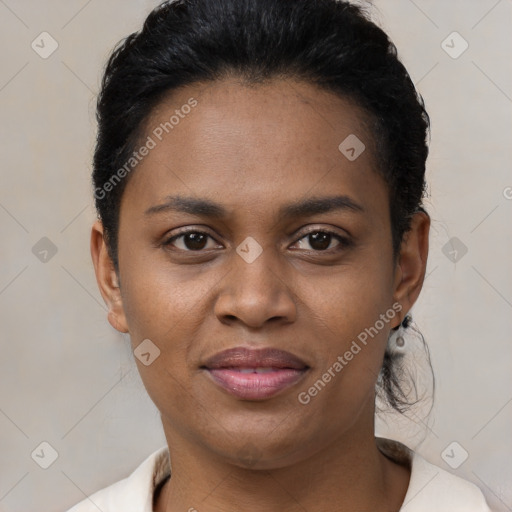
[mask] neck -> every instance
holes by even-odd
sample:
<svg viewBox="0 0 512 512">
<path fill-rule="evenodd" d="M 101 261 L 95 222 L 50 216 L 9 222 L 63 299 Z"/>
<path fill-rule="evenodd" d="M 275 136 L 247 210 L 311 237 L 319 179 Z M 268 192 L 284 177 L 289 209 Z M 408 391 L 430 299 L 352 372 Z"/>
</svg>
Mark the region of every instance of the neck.
<svg viewBox="0 0 512 512">
<path fill-rule="evenodd" d="M 297 452 L 297 461 L 280 468 L 270 462 L 267 469 L 242 468 L 206 451 L 197 444 L 185 439 L 164 425 L 170 452 L 172 468 L 172 477 L 162 488 L 155 502 L 155 512 L 169 512 L 177 510 L 208 512 L 228 512 L 233 510 L 233 503 L 238 508 L 255 512 L 302 512 L 306 509 L 310 512 L 328 510 L 335 512 L 364 511 L 399 511 L 407 490 L 410 475 L 408 469 L 389 460 L 378 450 L 371 421 L 371 430 L 354 430 L 344 434 L 329 445 L 307 457 L 300 456 L 304 451 Z"/>
</svg>

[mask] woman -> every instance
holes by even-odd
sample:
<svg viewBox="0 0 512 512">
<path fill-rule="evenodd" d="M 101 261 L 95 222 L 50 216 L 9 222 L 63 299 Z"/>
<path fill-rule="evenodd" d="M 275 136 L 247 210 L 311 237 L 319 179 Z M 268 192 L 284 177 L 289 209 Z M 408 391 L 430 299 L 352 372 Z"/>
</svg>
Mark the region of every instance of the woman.
<svg viewBox="0 0 512 512">
<path fill-rule="evenodd" d="M 153 454 L 127 478 L 93 495 L 71 511 L 295 511 L 488 511 L 478 487 L 435 467 L 400 443 L 374 437 L 376 391 L 400 412 L 408 403 L 399 372 L 412 307 L 422 289 L 428 252 L 429 217 L 422 207 L 429 121 L 421 100 L 387 36 L 354 4 L 333 0 L 182 0 L 163 4 L 149 15 L 141 32 L 129 36 L 109 58 L 98 103 L 99 130 L 94 159 L 94 188 L 99 219 L 92 228 L 91 250 L 99 288 L 109 309 L 108 320 L 119 332 L 129 333 L 143 383 L 159 410 L 168 446 Z"/>
</svg>

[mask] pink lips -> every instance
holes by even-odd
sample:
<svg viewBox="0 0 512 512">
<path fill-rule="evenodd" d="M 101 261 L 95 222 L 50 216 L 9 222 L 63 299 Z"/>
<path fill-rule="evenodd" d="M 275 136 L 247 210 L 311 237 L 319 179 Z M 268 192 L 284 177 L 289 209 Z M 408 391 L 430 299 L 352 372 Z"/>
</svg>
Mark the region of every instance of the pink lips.
<svg viewBox="0 0 512 512">
<path fill-rule="evenodd" d="M 301 360 L 288 352 L 276 349 L 251 349 L 243 347 L 238 347 L 233 349 L 226 350 L 215 355 L 207 361 L 203 367 L 207 370 L 213 381 L 229 393 L 239 398 L 247 400 L 263 400 L 273 396 L 282 390 L 293 385 L 302 379 L 309 367 Z"/>
</svg>

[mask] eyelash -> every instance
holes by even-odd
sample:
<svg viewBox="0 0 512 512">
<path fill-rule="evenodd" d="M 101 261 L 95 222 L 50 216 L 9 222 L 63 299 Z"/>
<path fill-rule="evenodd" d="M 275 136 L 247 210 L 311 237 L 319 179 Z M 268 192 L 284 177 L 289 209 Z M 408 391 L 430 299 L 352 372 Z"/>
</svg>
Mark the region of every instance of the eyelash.
<svg viewBox="0 0 512 512">
<path fill-rule="evenodd" d="M 319 250 L 312 249 L 303 251 L 310 253 L 330 254 L 347 248 L 352 245 L 352 241 L 348 238 L 328 229 L 314 229 L 302 234 L 295 242 L 295 244 L 312 234 L 321 233 L 330 235 L 338 241 L 339 245 L 331 249 Z M 198 234 L 205 235 L 210 238 L 215 239 L 209 233 L 195 229 L 190 229 L 174 235 L 163 242 L 162 246 L 167 247 L 172 246 L 172 243 L 178 239 L 183 237 L 188 234 Z M 195 253 L 200 254 L 205 250 L 203 249 L 194 251 L 189 249 L 176 249 L 177 251 L 189 253 Z"/>
</svg>

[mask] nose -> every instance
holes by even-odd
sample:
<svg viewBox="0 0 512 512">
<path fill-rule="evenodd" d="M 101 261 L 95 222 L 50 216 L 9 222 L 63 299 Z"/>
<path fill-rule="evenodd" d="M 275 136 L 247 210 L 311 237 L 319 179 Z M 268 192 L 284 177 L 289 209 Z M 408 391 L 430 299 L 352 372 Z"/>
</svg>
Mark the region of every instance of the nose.
<svg viewBox="0 0 512 512">
<path fill-rule="evenodd" d="M 230 323 L 238 321 L 252 328 L 258 328 L 262 326 L 268 321 L 288 323 L 294 322 L 297 314 L 296 306 L 297 300 L 290 283 L 290 276 L 291 268 L 286 268 L 278 262 L 271 249 L 264 249 L 254 261 L 246 260 L 234 251 L 230 262 L 231 270 L 224 279 L 215 304 L 215 314 L 222 323 Z"/>
</svg>

